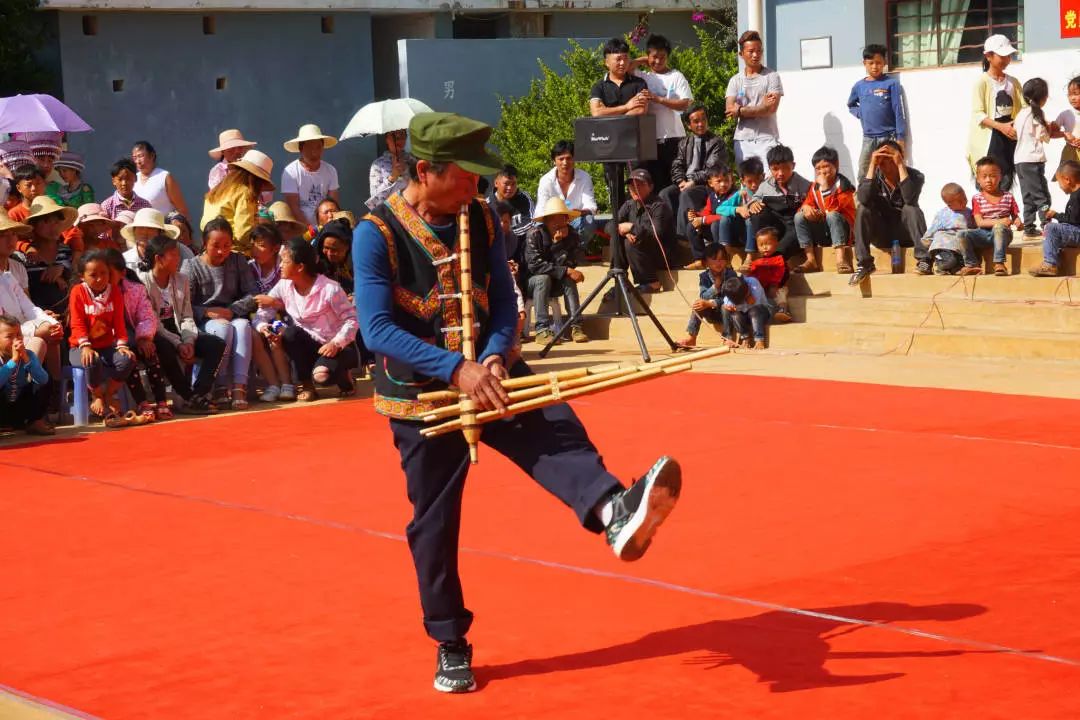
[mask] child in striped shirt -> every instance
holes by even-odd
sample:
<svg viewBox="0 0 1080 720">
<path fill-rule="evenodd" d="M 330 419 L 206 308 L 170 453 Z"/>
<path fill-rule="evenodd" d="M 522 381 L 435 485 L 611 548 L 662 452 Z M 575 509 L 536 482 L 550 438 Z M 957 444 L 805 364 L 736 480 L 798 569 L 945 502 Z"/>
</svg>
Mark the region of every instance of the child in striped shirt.
<svg viewBox="0 0 1080 720">
<path fill-rule="evenodd" d="M 972 198 L 972 205 L 975 227 L 960 233 L 964 242 L 964 263 L 966 268 L 980 268 L 981 260 L 977 251 L 982 248 L 992 247 L 994 274 L 1002 277 L 1009 274 L 1005 264 L 1006 252 L 1011 242 L 1014 228 L 1019 229 L 1023 227 L 1018 205 L 1011 192 L 999 190 L 1003 171 L 994 158 L 986 156 L 976 162 L 976 181 L 980 189 Z"/>
</svg>

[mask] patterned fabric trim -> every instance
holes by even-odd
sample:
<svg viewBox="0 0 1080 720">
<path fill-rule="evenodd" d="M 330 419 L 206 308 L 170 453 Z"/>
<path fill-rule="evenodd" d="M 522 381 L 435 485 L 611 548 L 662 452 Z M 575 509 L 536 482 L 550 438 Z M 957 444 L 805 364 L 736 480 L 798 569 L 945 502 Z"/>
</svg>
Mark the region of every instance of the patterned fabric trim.
<svg viewBox="0 0 1080 720">
<path fill-rule="evenodd" d="M 375 394 L 373 401 L 375 411 L 381 414 L 398 419 L 409 420 L 422 420 L 423 416 L 435 410 L 452 404 L 454 401 L 425 402 L 396 398 Z"/>
<path fill-rule="evenodd" d="M 391 230 L 382 220 L 373 214 L 369 214 L 365 219 L 374 223 L 385 239 L 388 249 L 388 254 L 392 278 L 396 281 L 399 266 L 396 247 Z"/>
<path fill-rule="evenodd" d="M 432 232 L 427 224 L 403 198 L 399 192 L 387 198 L 386 204 L 411 237 L 423 247 L 425 251 L 433 261 L 445 259 L 450 255 L 445 246 Z M 452 263 L 443 263 L 436 266 L 438 281 L 437 293 L 450 296 L 458 293 L 459 262 L 456 258 Z M 444 301 L 443 308 L 444 327 L 461 327 L 461 300 L 457 298 L 449 298 Z M 446 333 L 445 344 L 446 349 L 452 352 L 460 352 L 462 348 L 462 335 L 460 331 Z M 456 255 L 459 251 L 457 237 L 452 251 Z"/>
</svg>

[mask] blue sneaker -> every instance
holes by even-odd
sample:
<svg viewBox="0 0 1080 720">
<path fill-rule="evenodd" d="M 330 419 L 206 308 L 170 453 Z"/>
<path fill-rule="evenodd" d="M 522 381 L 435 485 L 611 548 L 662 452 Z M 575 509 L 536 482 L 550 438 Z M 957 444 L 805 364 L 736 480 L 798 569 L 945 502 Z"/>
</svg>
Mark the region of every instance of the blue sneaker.
<svg viewBox="0 0 1080 720">
<path fill-rule="evenodd" d="M 612 496 L 613 516 L 605 531 L 607 540 L 616 556 L 625 561 L 634 561 L 642 557 L 649 546 L 656 531 L 673 509 L 681 491 L 681 469 L 677 461 L 665 456 L 660 458 L 644 476 L 630 487 Z"/>
</svg>

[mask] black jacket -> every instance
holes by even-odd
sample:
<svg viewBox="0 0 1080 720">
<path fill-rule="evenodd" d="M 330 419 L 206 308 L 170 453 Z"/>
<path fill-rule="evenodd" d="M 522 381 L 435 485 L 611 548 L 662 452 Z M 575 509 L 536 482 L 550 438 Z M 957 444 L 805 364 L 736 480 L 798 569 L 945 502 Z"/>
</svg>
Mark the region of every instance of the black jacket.
<svg viewBox="0 0 1080 720">
<path fill-rule="evenodd" d="M 654 239 L 664 246 L 668 246 L 674 238 L 676 229 L 674 215 L 670 207 L 655 193 L 646 198 L 643 208 L 641 203 L 631 198 L 621 206 L 617 215 L 616 223 L 630 222 L 634 225 L 630 231 L 640 241 Z"/>
<path fill-rule="evenodd" d="M 557 279 L 564 278 L 567 269 L 576 267 L 582 260 L 581 240 L 576 230 L 570 226 L 567 236 L 558 242 L 554 242 L 548 228 L 542 223 L 538 223 L 529 232 L 526 238 L 524 252 L 528 276 L 549 275 Z"/>
<path fill-rule="evenodd" d="M 925 177 L 920 171 L 907 167 L 908 178 L 901 181 L 891 192 L 882 180 L 881 172 L 876 173 L 874 178 L 869 180 L 864 177 L 860 180 L 856 195 L 859 205 L 869 205 L 877 203 L 887 205 L 898 211 L 907 206 L 918 207 L 918 203 L 925 181 Z"/>
<path fill-rule="evenodd" d="M 688 178 L 687 171 L 693 159 L 694 141 L 699 137 L 691 133 L 682 139 L 679 144 L 676 156 L 671 167 L 671 176 L 674 182 L 678 183 L 688 179 L 699 185 L 705 185 L 708 178 L 706 169 L 727 164 L 727 152 L 723 139 L 710 131 L 703 136 L 705 141 L 704 154 L 704 160 L 700 167 Z"/>
</svg>

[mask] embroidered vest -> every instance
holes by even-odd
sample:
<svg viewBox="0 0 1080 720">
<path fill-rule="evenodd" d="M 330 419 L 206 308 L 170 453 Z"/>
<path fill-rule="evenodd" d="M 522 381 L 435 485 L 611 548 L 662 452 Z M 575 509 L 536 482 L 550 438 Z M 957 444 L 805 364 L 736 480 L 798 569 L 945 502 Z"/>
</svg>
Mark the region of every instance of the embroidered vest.
<svg viewBox="0 0 1080 720">
<path fill-rule="evenodd" d="M 364 219 L 376 225 L 387 244 L 393 291 L 392 321 L 399 327 L 423 341 L 453 352 L 462 352 L 461 315 L 460 274 L 456 228 L 453 248 L 449 249 L 398 192 L 394 193 Z M 424 376 L 405 363 L 388 355 L 376 355 L 374 378 L 374 405 L 377 412 L 394 418 L 415 420 L 448 402 L 421 402 L 416 399 L 419 394 L 446 389 L 447 385 L 438 379 Z M 476 346 L 482 348 L 488 329 L 489 246 L 494 234 L 493 221 L 486 202 L 476 199 L 469 207 L 474 315 Z"/>
</svg>

